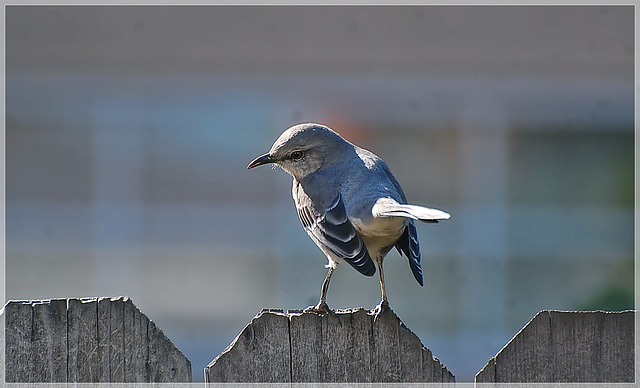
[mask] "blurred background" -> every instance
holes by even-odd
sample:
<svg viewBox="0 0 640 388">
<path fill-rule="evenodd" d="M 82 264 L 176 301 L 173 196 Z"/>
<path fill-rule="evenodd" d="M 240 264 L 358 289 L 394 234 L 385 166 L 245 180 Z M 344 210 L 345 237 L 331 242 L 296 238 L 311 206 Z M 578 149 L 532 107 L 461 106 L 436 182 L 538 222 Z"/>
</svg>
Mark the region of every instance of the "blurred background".
<svg viewBox="0 0 640 388">
<path fill-rule="evenodd" d="M 6 21 L 6 299 L 128 295 L 192 361 L 195 381 L 203 380 L 202 369 L 225 348 L 262 307 L 294 309 L 316 304 L 327 261 L 301 228 L 290 194 L 291 178 L 281 171 L 264 168 L 246 171 L 247 162 L 267 151 L 283 129 L 300 122 L 322 122 L 386 160 L 412 202 L 438 208 L 453 214 L 447 222 L 419 225 L 426 286 L 415 283 L 405 258 L 392 251 L 385 262 L 389 299 L 393 309 L 460 381 L 469 381 L 536 312 L 542 309 L 626 309 L 634 307 L 634 7 L 360 6 L 355 7 L 225 6 L 7 6 Z M 379 282 L 342 265 L 333 278 L 327 301 L 332 308 L 373 307 L 379 302 Z"/>
</svg>

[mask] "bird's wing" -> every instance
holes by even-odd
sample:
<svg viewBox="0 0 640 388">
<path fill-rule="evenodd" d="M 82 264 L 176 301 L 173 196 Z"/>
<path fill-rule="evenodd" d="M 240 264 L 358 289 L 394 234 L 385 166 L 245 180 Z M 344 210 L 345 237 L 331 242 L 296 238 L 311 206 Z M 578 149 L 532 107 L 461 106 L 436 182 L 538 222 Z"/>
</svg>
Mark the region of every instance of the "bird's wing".
<svg viewBox="0 0 640 388">
<path fill-rule="evenodd" d="M 407 220 L 407 223 L 404 232 L 395 244 L 395 246 L 399 253 L 404 255 L 408 258 L 411 270 L 415 278 L 420 285 L 423 286 L 423 278 L 421 264 L 421 255 L 416 228 L 414 224 L 413 220 Z"/>
<path fill-rule="evenodd" d="M 346 211 L 341 195 L 339 193 L 335 200 L 322 215 L 316 216 L 314 211 L 307 205 L 302 205 L 298 207 L 298 214 L 303 225 L 310 233 L 328 249 L 340 258 L 344 259 L 348 263 L 362 274 L 368 276 L 372 276 L 376 271 L 375 266 L 362 239 L 348 219 Z"/>
</svg>

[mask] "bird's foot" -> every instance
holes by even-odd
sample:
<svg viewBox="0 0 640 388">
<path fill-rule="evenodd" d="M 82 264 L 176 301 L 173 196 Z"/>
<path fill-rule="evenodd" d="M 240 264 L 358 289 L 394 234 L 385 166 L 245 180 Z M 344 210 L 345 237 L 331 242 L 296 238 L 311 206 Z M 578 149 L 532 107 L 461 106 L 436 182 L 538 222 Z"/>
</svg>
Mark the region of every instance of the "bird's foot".
<svg viewBox="0 0 640 388">
<path fill-rule="evenodd" d="M 390 308 L 389 305 L 388 300 L 385 299 L 381 301 L 372 311 L 374 314 L 374 316 L 377 316 L 385 311 Z"/>
<path fill-rule="evenodd" d="M 325 301 L 319 301 L 317 305 L 315 306 L 310 306 L 303 310 L 304 313 L 310 313 L 308 312 L 316 313 L 321 315 L 326 314 L 331 312 L 331 311 L 328 305 Z"/>
</svg>

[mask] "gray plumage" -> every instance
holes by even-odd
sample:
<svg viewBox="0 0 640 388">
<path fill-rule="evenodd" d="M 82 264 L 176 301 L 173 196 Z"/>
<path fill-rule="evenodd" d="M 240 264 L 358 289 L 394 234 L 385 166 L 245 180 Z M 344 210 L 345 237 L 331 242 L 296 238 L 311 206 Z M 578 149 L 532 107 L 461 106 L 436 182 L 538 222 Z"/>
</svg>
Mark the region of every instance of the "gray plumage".
<svg viewBox="0 0 640 388">
<path fill-rule="evenodd" d="M 327 257 L 329 271 L 324 281 L 320 301 L 313 309 L 322 312 L 327 312 L 326 295 L 331 275 L 340 262 L 345 261 L 362 274 L 372 276 L 376 271 L 374 260 L 378 263 L 382 294 L 381 309 L 388 306 L 385 289 L 382 265 L 385 255 L 394 247 L 408 258 L 412 273 L 419 284 L 423 285 L 420 248 L 414 221 L 433 222 L 449 218 L 449 214 L 438 210 L 408 204 L 404 193 L 384 161 L 374 154 L 347 141 L 328 127 L 318 124 L 310 123 L 296 125 L 283 132 L 268 153 L 253 160 L 247 168 L 269 163 L 277 165 L 293 176 L 292 194 L 302 225 L 311 238 Z"/>
</svg>

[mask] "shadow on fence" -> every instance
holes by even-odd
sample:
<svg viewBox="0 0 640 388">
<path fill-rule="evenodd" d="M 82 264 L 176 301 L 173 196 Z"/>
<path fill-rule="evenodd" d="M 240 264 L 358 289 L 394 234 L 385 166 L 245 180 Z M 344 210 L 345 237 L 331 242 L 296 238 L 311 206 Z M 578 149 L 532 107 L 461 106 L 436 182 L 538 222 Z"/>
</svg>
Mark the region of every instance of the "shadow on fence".
<svg viewBox="0 0 640 388">
<path fill-rule="evenodd" d="M 232 343 L 205 368 L 205 380 L 211 387 L 221 383 L 343 382 L 356 383 L 394 382 L 445 383 L 454 382 L 454 376 L 404 324 L 390 308 L 377 315 L 373 311 L 357 308 L 324 315 L 301 311 L 264 309 L 244 328 Z M 126 297 L 104 298 L 58 299 L 35 301 L 9 301 L 2 310 L 4 379 L 7 383 L 38 382 L 105 382 L 172 383 L 191 382 L 191 363 L 156 326 Z M 581 312 L 541 311 L 496 354 L 476 376 L 475 383 L 598 382 L 630 383 L 635 381 L 635 312 Z"/>
</svg>

